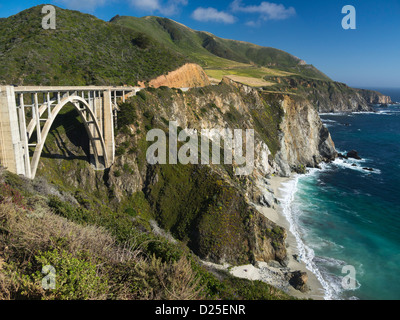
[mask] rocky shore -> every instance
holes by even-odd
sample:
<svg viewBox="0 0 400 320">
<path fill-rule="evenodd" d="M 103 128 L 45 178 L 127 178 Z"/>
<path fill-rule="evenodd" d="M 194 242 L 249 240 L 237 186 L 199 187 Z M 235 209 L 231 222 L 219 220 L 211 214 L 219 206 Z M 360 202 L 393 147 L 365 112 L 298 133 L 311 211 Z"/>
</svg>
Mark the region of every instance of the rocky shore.
<svg viewBox="0 0 400 320">
<path fill-rule="evenodd" d="M 207 262 L 202 262 L 209 267 L 228 271 L 234 276 L 251 280 L 259 280 L 271 285 L 284 291 L 294 297 L 301 299 L 324 300 L 324 290 L 321 284 L 315 275 L 307 268 L 306 264 L 299 259 L 299 253 L 296 240 L 294 236 L 290 231 L 290 226 L 283 213 L 281 205 L 277 204 L 271 207 L 265 206 L 256 206 L 257 210 L 267 218 L 281 227 L 285 228 L 288 232 L 286 242 L 287 258 L 284 266 L 280 263 L 276 261 L 270 261 L 269 263 L 258 261 L 253 264 L 232 267 L 228 264 L 220 265 Z M 270 186 L 276 198 L 280 199 L 282 197 L 281 190 L 282 184 L 288 182 L 292 177 L 287 178 L 274 176 L 269 180 Z"/>
</svg>

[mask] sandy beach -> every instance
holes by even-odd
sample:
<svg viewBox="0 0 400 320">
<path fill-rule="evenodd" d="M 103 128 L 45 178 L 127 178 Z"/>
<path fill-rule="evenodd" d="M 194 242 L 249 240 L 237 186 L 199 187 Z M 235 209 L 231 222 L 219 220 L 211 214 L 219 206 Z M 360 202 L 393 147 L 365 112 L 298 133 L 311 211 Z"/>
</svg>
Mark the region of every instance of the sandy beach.
<svg viewBox="0 0 400 320">
<path fill-rule="evenodd" d="M 240 266 L 231 268 L 227 265 L 219 266 L 208 263 L 207 264 L 217 268 L 229 269 L 231 274 L 238 277 L 253 280 L 260 280 L 283 290 L 289 294 L 297 298 L 303 299 L 324 300 L 324 290 L 321 284 L 315 275 L 311 271 L 307 269 L 304 262 L 299 262 L 292 256 L 299 255 L 297 244 L 295 237 L 290 231 L 290 225 L 283 213 L 283 208 L 277 204 L 275 208 L 271 208 L 260 206 L 255 206 L 259 211 L 269 219 L 287 230 L 288 235 L 286 240 L 287 252 L 289 260 L 288 267 L 284 268 L 278 264 L 268 264 L 264 262 L 258 262 L 257 266 L 249 265 Z M 288 271 L 292 272 L 297 271 L 305 272 L 309 275 L 307 284 L 310 289 L 307 293 L 303 293 L 290 286 L 284 275 Z M 292 178 L 272 177 L 269 181 L 271 187 L 274 192 L 276 198 L 282 199 L 281 189 L 283 183 L 287 182 Z"/>
<path fill-rule="evenodd" d="M 308 285 L 311 290 L 307 293 L 302 293 L 291 287 L 290 294 L 299 298 L 311 298 L 315 300 L 324 300 L 324 290 L 320 282 L 317 278 L 314 273 L 307 269 L 305 263 L 296 261 L 293 257 L 293 255 L 299 255 L 296 239 L 290 231 L 290 227 L 289 223 L 283 214 L 282 207 L 278 205 L 276 209 L 266 208 L 262 208 L 262 213 L 267 215 L 266 216 L 270 219 L 287 230 L 288 236 L 286 241 L 287 243 L 287 251 L 289 259 L 289 263 L 288 267 L 293 271 L 299 270 L 308 274 Z M 273 177 L 270 181 L 271 185 L 276 197 L 280 199 L 282 195 L 280 189 L 283 183 L 288 182 L 291 178 Z"/>
</svg>

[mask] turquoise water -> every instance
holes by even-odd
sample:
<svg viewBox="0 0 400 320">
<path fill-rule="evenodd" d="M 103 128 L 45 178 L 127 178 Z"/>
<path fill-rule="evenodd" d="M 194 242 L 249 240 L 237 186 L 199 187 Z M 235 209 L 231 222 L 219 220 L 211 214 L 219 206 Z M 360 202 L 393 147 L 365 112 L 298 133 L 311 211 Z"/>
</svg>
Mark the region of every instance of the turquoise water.
<svg viewBox="0 0 400 320">
<path fill-rule="evenodd" d="M 286 213 L 297 236 L 302 258 L 320 279 L 325 289 L 325 298 L 332 299 L 400 299 L 400 121 L 400 105 L 377 109 L 377 114 L 325 115 L 320 116 L 329 129 L 339 152 L 343 153 L 354 149 L 358 151 L 363 160 L 337 160 L 333 163 L 324 166 L 322 170 L 312 170 L 305 176 L 301 176 L 285 185 L 285 197 Z M 346 290 L 341 286 L 342 278 L 348 274 L 342 272 L 343 267 L 348 265 L 355 266 L 356 289 Z M 373 172 L 363 170 L 364 167 L 373 168 Z"/>
</svg>

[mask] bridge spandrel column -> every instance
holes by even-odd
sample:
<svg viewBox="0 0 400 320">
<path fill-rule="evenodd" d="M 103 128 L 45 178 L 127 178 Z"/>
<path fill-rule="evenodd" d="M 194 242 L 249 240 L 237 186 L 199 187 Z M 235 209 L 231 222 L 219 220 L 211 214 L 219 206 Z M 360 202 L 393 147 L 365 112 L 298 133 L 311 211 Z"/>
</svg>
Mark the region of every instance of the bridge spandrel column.
<svg viewBox="0 0 400 320">
<path fill-rule="evenodd" d="M 10 86 L 0 86 L 0 164 L 13 173 L 25 175 L 24 156 L 23 148 L 20 135 L 18 118 L 15 98 L 14 87 Z"/>
<path fill-rule="evenodd" d="M 103 107 L 102 103 L 103 99 L 99 96 L 95 96 L 97 97 L 94 100 L 94 111 L 96 119 L 101 129 L 102 127 L 103 129 L 102 120 L 102 111 Z M 96 141 L 96 145 L 97 151 L 99 156 L 104 157 L 101 141 L 97 140 Z M 93 133 L 98 139 L 97 132 L 94 126 L 93 127 Z"/>
<path fill-rule="evenodd" d="M 103 135 L 105 143 L 105 147 L 107 154 L 108 158 L 108 162 L 105 167 L 110 167 L 114 161 L 115 153 L 114 130 L 113 118 L 112 101 L 112 97 L 111 92 L 112 91 L 108 90 L 103 92 Z"/>
</svg>

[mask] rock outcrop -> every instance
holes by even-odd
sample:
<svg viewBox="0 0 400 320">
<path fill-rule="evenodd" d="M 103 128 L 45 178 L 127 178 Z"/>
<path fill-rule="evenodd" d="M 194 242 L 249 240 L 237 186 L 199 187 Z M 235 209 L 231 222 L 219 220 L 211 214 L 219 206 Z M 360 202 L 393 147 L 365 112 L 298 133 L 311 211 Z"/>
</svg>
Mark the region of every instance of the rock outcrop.
<svg viewBox="0 0 400 320">
<path fill-rule="evenodd" d="M 184 65 L 178 69 L 170 72 L 166 75 L 159 76 L 158 78 L 154 79 L 149 82 L 148 86 L 156 88 L 163 86 L 174 88 L 183 88 L 202 87 L 210 85 L 210 81 L 201 66 L 191 63 L 189 63 Z M 138 83 L 143 87 L 145 87 L 145 83 Z"/>
<path fill-rule="evenodd" d="M 278 83 L 274 88 L 281 91 L 286 91 L 297 96 L 300 96 L 308 100 L 321 113 L 352 112 L 369 112 L 374 110 L 371 104 L 378 104 L 391 103 L 391 98 L 376 91 L 356 89 L 350 87 L 343 83 L 300 77 L 302 76 L 292 76 L 288 77 L 269 77 L 265 79 Z"/>
<path fill-rule="evenodd" d="M 294 271 L 296 272 L 292 272 L 287 275 L 288 276 L 290 285 L 294 287 L 295 289 L 300 291 L 304 293 L 310 290 L 307 284 L 308 280 L 308 276 L 307 273 L 299 271 Z"/>
<path fill-rule="evenodd" d="M 361 160 L 363 159 L 359 156 L 357 151 L 356 150 L 352 150 L 347 153 L 347 158 L 355 159 L 357 160 Z"/>
<path fill-rule="evenodd" d="M 308 100 L 290 97 L 291 96 L 283 96 L 282 104 L 285 114 L 280 127 L 282 131 L 281 138 L 281 147 L 275 159 L 281 171 L 281 175 L 286 176 L 290 175 L 291 171 L 296 171 L 300 168 L 311 167 L 316 167 L 320 162 L 325 161 L 327 162 L 333 160 L 337 154 L 334 143 L 331 138 L 329 131 L 322 123 L 317 111 L 314 107 Z"/>
<path fill-rule="evenodd" d="M 364 99 L 370 104 L 391 104 L 393 103 L 391 97 L 389 96 L 384 95 L 381 93 L 376 91 L 370 90 L 360 89 L 358 90 Z"/>
</svg>

